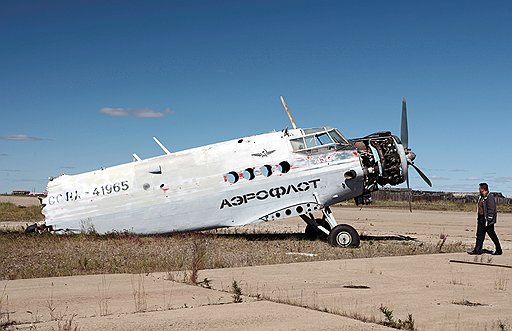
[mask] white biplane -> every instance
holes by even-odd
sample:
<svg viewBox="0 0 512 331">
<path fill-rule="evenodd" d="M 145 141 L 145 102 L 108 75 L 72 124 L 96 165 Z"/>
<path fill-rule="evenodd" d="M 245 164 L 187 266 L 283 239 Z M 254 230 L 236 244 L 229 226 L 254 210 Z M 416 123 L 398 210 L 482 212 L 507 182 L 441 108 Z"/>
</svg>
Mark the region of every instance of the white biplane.
<svg viewBox="0 0 512 331">
<path fill-rule="evenodd" d="M 154 138 L 166 154 L 143 160 L 135 154 L 133 162 L 76 175 L 63 175 L 50 179 L 47 189 L 48 195 L 43 201 L 44 224 L 39 225 L 51 231 L 76 232 L 92 229 L 101 234 L 116 231 L 126 231 L 142 234 L 181 232 L 238 226 L 299 216 L 307 223 L 305 233 L 310 238 L 325 237 L 332 246 L 357 247 L 360 241 L 357 231 L 347 223 L 338 225 L 329 206 L 350 199 L 355 199 L 357 204 L 369 203 L 371 192 L 385 185 L 398 185 L 408 180 L 408 167 L 412 165 L 430 186 L 430 181 L 413 163 L 415 155 L 408 147 L 407 118 L 405 99 L 403 101 L 401 139 L 388 132 L 380 132 L 361 138 L 347 140 L 337 129 L 326 127 L 306 129 L 297 128 L 284 102 L 281 98 L 292 124 L 292 129 L 256 135 L 172 153 Z"/>
</svg>

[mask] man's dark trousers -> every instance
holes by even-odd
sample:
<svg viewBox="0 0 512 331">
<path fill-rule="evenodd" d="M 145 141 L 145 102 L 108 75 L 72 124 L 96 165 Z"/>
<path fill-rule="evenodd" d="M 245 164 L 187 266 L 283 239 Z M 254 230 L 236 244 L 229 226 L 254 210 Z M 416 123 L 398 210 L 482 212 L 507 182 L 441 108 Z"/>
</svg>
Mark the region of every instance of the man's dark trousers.
<svg viewBox="0 0 512 331">
<path fill-rule="evenodd" d="M 486 226 L 486 221 L 483 216 L 478 218 L 477 223 L 477 230 L 476 239 L 475 252 L 481 253 L 482 251 L 483 244 L 485 237 L 486 232 L 493 242 L 496 248 L 496 252 L 501 252 L 501 248 L 499 240 L 495 232 L 494 228 L 494 224 Z"/>
</svg>

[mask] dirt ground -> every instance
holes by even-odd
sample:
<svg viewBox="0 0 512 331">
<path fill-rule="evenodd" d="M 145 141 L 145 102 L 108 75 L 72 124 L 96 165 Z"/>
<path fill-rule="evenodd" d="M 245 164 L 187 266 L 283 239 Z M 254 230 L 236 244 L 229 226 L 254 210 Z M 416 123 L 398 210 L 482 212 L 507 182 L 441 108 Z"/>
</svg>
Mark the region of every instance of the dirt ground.
<svg viewBox="0 0 512 331">
<path fill-rule="evenodd" d="M 461 253 L 310 262 L 200 271 L 199 279 L 207 278 L 212 288 L 208 289 L 174 282 L 180 275 L 173 273 L 99 275 L 0 281 L 0 304 L 1 322 L 14 321 L 13 329 L 28 330 L 64 330 L 66 326 L 76 326 L 81 330 L 123 330 L 127 329 L 168 330 L 230 330 L 234 329 L 297 330 L 380 330 L 390 329 L 381 325 L 365 323 L 355 319 L 382 320 L 381 306 L 393 310 L 394 319 L 405 319 L 411 313 L 418 330 L 510 330 L 512 326 L 512 269 L 495 265 L 512 266 L 512 215 L 500 215 L 496 229 L 505 250 L 502 256 L 485 255 L 476 257 Z M 338 222 L 351 224 L 364 235 L 375 240 L 400 240 L 409 236 L 425 242 L 439 242 L 441 235 L 447 236 L 447 241 L 460 241 L 473 245 L 476 225 L 473 214 L 463 213 L 418 211 L 414 212 L 372 209 L 336 208 L 334 212 Z M 298 232 L 305 227 L 299 219 L 283 221 L 236 229 L 237 232 L 267 231 Z M 241 285 L 243 303 L 233 303 L 232 284 L 235 279 Z M 450 260 L 484 263 L 479 265 L 455 263 Z M 489 250 L 494 248 L 488 238 L 485 245 Z"/>
</svg>

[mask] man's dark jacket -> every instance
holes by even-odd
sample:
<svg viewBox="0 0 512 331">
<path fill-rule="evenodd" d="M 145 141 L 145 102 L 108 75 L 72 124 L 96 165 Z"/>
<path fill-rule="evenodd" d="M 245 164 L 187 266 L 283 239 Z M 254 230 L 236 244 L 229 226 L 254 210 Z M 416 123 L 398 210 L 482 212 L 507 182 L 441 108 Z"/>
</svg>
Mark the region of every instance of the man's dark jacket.
<svg viewBox="0 0 512 331">
<path fill-rule="evenodd" d="M 493 194 L 489 192 L 487 196 L 485 197 L 481 197 L 478 199 L 483 199 L 484 218 L 487 223 L 487 226 L 496 224 L 497 220 L 497 213 L 495 199 Z"/>
</svg>

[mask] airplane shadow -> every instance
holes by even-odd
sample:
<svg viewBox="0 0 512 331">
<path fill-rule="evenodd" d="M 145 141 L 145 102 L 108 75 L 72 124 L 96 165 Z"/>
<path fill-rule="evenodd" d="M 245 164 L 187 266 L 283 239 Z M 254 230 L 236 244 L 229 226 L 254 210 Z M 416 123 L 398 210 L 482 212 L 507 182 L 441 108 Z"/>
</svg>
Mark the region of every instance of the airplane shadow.
<svg viewBox="0 0 512 331">
<path fill-rule="evenodd" d="M 213 235 L 222 238 L 245 239 L 248 241 L 269 241 L 292 240 L 308 240 L 303 233 L 217 233 Z M 415 241 L 418 239 L 413 237 L 402 235 L 391 235 L 381 236 L 363 235 L 359 238 L 363 241 Z"/>
<path fill-rule="evenodd" d="M 364 241 L 415 241 L 418 239 L 413 237 L 402 235 L 393 235 L 379 236 L 363 235 L 359 238 Z"/>
</svg>

